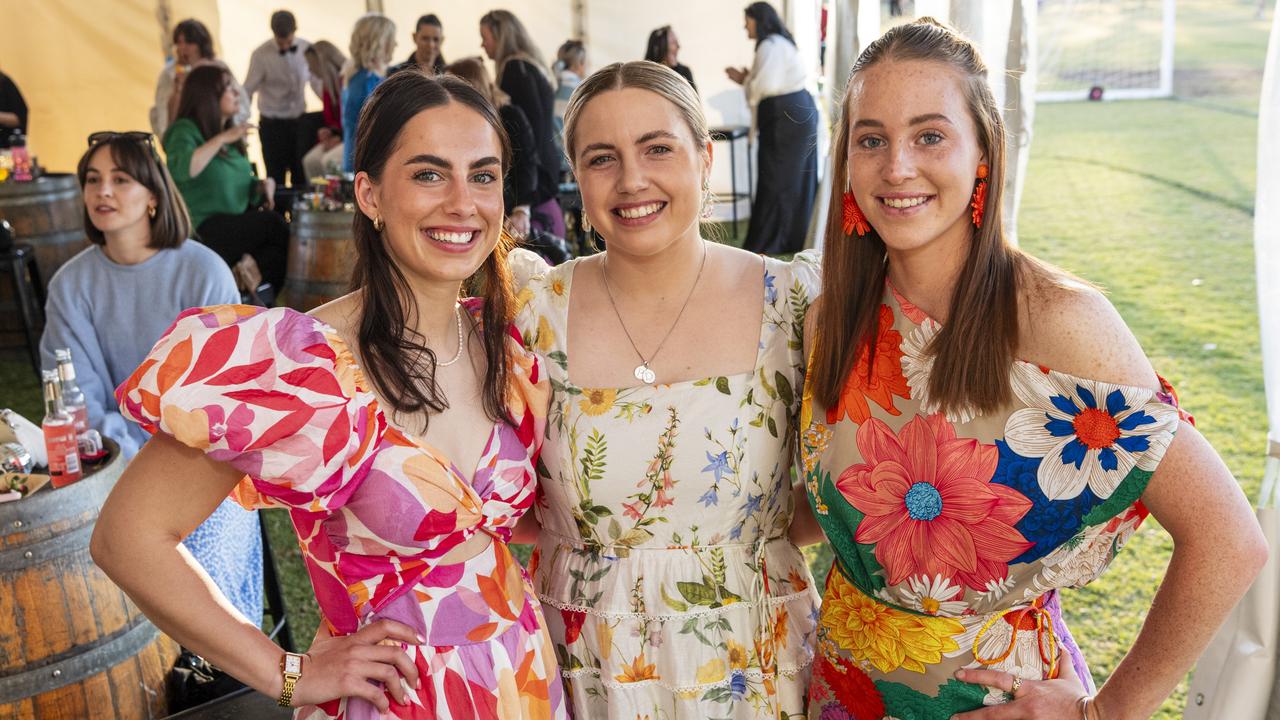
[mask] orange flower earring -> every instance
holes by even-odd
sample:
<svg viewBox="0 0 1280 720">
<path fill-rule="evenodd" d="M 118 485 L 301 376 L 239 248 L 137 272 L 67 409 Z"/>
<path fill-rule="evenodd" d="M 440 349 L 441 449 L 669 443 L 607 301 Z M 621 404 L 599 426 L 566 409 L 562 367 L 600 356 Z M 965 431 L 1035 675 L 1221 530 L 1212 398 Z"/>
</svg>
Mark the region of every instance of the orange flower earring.
<svg viewBox="0 0 1280 720">
<path fill-rule="evenodd" d="M 977 167 L 977 179 L 975 188 L 971 202 L 972 214 L 972 222 L 976 228 L 981 228 L 984 214 L 987 194 L 989 169 L 988 164 L 982 163 Z"/>
<path fill-rule="evenodd" d="M 871 228 L 865 216 L 858 205 L 852 191 L 846 191 L 843 195 L 843 231 L 848 236 L 852 236 L 856 233 L 858 237 L 863 237 L 870 232 Z"/>
</svg>

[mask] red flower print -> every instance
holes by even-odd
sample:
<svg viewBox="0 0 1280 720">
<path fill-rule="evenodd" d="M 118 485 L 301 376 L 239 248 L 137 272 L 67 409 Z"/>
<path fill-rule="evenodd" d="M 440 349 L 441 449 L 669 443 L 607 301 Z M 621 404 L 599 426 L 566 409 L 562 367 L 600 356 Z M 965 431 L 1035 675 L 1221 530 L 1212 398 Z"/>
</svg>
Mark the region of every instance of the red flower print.
<svg viewBox="0 0 1280 720">
<path fill-rule="evenodd" d="M 856 720 L 879 720 L 885 716 L 884 703 L 880 693 L 869 676 L 853 663 L 839 657 L 832 659 L 822 656 L 819 662 L 818 671 L 820 676 L 833 691 L 839 704 Z"/>
<path fill-rule="evenodd" d="M 998 449 L 969 438 L 959 438 L 941 413 L 925 417 L 920 415 L 906 424 L 897 437 L 885 422 L 872 418 L 858 429 L 856 442 L 864 462 L 847 468 L 835 483 L 844 497 L 865 516 L 856 533 L 856 542 L 875 545 L 875 556 L 887 572 L 887 583 L 893 586 L 913 576 L 954 578 L 970 588 L 984 590 L 990 581 L 1007 578 L 1007 563 L 1034 545 L 1013 527 L 1032 507 L 1032 503 L 1015 489 L 990 482 L 998 462 Z"/>
<path fill-rule="evenodd" d="M 895 407 L 893 396 L 899 396 L 905 399 L 910 397 L 908 383 L 902 369 L 902 335 L 893 327 L 894 319 L 893 313 L 887 305 L 881 305 L 877 324 L 874 361 L 869 369 L 866 348 L 862 349 L 858 360 L 848 377 L 838 403 L 827 411 L 827 424 L 833 424 L 848 416 L 854 423 L 863 424 L 871 415 L 868 398 L 894 417 L 901 414 Z"/>
<path fill-rule="evenodd" d="M 567 645 L 576 642 L 580 635 L 581 629 L 585 621 L 586 613 L 580 610 L 562 609 L 560 610 L 565 627 L 565 641 Z"/>
</svg>

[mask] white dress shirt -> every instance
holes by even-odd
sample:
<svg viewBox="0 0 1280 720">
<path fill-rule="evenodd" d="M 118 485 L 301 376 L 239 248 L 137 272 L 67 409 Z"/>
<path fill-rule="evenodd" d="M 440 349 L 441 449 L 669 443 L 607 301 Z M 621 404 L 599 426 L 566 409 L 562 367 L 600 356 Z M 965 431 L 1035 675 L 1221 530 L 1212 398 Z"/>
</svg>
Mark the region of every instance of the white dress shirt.
<svg viewBox="0 0 1280 720">
<path fill-rule="evenodd" d="M 266 118 L 290 119 L 300 117 L 305 111 L 305 87 L 311 78 L 303 53 L 309 45 L 307 41 L 295 37 L 296 51 L 281 53 L 274 39 L 267 41 L 252 52 L 247 76 L 243 86 L 249 97 L 258 92 L 258 104 L 260 115 Z"/>
<path fill-rule="evenodd" d="M 753 65 L 744 83 L 749 104 L 754 114 L 761 100 L 772 97 L 785 95 L 805 89 L 808 75 L 802 59 L 795 45 L 778 34 L 773 34 L 760 43 L 755 52 Z"/>
</svg>

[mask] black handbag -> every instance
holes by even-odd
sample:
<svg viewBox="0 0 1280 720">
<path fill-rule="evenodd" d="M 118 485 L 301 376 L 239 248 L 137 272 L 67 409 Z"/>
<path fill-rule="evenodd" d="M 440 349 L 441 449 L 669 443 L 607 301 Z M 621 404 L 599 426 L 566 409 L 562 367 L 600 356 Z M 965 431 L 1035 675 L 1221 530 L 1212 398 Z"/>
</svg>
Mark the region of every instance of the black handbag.
<svg viewBox="0 0 1280 720">
<path fill-rule="evenodd" d="M 246 687 L 240 681 L 211 665 L 201 657 L 184 649 L 179 656 L 167 678 L 166 687 L 169 712 L 174 713 L 200 705 Z"/>
</svg>

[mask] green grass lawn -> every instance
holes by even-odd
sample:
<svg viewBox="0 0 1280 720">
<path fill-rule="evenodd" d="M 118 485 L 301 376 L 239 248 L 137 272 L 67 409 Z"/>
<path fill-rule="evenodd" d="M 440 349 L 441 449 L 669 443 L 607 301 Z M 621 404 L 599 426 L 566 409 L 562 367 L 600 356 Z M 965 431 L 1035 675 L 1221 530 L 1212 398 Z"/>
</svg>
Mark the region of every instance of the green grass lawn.
<svg viewBox="0 0 1280 720">
<path fill-rule="evenodd" d="M 1179 389 L 1183 405 L 1196 415 L 1199 429 L 1218 450 L 1247 493 L 1256 493 L 1262 474 L 1266 427 L 1252 249 L 1258 92 L 1270 21 L 1253 20 L 1254 0 L 1179 0 L 1176 100 L 1039 105 L 1019 229 L 1022 247 L 1105 288 L 1159 370 Z M 1122 552 L 1107 575 L 1086 589 L 1065 593 L 1063 602 L 1071 626 L 1100 682 L 1113 670 L 1135 637 L 1171 554 L 1171 539 L 1154 521 L 1149 521 Z M 272 510 L 268 519 L 286 582 L 285 593 L 297 640 L 305 646 L 317 623 L 314 601 L 286 515 Z M 0 403 L 38 420 L 40 413 L 39 387 L 23 356 L 10 352 L 0 357 Z M 1167 720 L 1179 717 L 1185 701 L 1185 681 L 1155 717 Z M 815 574 L 821 577 L 831 561 L 828 550 L 810 548 Z"/>
</svg>

